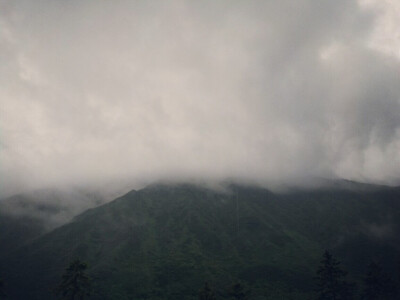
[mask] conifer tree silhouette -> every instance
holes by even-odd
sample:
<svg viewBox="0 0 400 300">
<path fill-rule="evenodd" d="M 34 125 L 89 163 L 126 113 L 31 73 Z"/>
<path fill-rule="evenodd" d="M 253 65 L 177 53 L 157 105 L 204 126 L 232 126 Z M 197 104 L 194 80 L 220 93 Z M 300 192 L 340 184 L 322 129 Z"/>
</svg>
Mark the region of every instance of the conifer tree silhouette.
<svg viewBox="0 0 400 300">
<path fill-rule="evenodd" d="M 66 300 L 82 300 L 90 296 L 91 288 L 90 280 L 85 272 L 87 268 L 86 263 L 82 262 L 78 259 L 72 262 L 71 262 L 69 266 L 65 271 L 62 277 L 62 281 L 56 290 L 57 294 Z"/>
<path fill-rule="evenodd" d="M 326 249 L 323 255 L 323 259 L 321 260 L 321 264 L 318 269 L 316 278 L 317 282 L 317 286 L 318 300 L 347 300 L 353 298 L 354 285 L 347 282 L 346 279 L 347 272 L 341 269 L 339 260 L 338 262 Z"/>
</svg>

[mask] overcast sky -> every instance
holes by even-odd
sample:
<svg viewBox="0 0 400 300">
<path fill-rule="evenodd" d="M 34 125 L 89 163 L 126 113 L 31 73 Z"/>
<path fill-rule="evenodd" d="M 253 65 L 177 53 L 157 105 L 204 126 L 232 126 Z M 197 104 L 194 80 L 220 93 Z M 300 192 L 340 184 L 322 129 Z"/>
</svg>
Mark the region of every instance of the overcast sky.
<svg viewBox="0 0 400 300">
<path fill-rule="evenodd" d="M 290 183 L 317 178 L 343 178 L 377 183 L 400 184 L 400 2 L 396 0 L 368 0 L 184 1 L 164 1 L 0 0 L 0 165 L 1 195 L 47 186 L 128 181 L 134 185 L 139 182 L 174 178 L 215 179 L 234 178 L 265 183 L 278 182 Z"/>
</svg>

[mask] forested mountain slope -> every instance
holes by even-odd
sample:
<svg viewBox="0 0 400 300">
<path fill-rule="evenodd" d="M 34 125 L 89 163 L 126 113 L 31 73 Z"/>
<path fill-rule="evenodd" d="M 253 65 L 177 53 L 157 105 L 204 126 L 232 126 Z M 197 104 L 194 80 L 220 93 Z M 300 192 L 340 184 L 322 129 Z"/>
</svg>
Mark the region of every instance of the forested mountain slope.
<svg viewBox="0 0 400 300">
<path fill-rule="evenodd" d="M 383 187 L 369 188 L 339 187 L 310 190 L 295 190 L 279 194 L 260 188 L 229 184 L 226 191 L 219 192 L 188 184 L 174 185 L 154 185 L 138 191 L 133 191 L 109 203 L 87 211 L 75 218 L 72 222 L 38 238 L 9 255 L 0 258 L 0 269 L 6 282 L 11 299 L 54 299 L 53 289 L 59 282 L 64 269 L 72 259 L 79 258 L 88 263 L 93 285 L 92 299 L 197 299 L 198 291 L 206 280 L 217 289 L 219 297 L 223 297 L 226 290 L 231 284 L 239 280 L 251 288 L 253 299 L 307 299 L 313 295 L 315 272 L 324 249 L 329 249 L 340 259 L 356 281 L 360 279 L 371 259 L 381 262 L 390 273 L 400 251 L 400 189 Z"/>
</svg>

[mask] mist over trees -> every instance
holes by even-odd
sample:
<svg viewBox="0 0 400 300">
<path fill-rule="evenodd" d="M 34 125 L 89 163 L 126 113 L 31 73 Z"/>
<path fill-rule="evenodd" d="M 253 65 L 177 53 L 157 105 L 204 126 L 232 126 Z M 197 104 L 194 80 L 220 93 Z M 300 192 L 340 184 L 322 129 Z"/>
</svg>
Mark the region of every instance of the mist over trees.
<svg viewBox="0 0 400 300">
<path fill-rule="evenodd" d="M 284 300 L 400 300 L 400 265 L 393 264 L 400 250 L 400 0 L 190 0 L 111 1 L 75 0 L 0 0 L 0 280 L 0 298 L 11 300 Z"/>
</svg>

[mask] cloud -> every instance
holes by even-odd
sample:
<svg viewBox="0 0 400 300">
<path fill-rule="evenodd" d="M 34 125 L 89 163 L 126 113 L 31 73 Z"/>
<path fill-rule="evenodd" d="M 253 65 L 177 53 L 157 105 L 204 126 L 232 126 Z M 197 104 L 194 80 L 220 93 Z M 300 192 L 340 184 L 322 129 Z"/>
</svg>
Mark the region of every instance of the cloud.
<svg viewBox="0 0 400 300">
<path fill-rule="evenodd" d="M 43 186 L 128 181 L 132 183 L 174 178 L 224 179 L 231 178 L 267 183 L 282 182 L 296 182 L 317 177 L 337 177 L 398 185 L 400 177 L 400 67 L 397 42 L 379 39 L 397 21 L 388 14 L 390 1 L 301 1 L 160 1 L 142 2 L 120 1 L 4 1 L 0 3 L 0 138 L 0 167 L 4 193 Z"/>
</svg>

